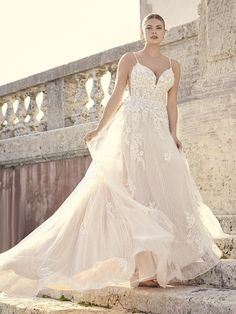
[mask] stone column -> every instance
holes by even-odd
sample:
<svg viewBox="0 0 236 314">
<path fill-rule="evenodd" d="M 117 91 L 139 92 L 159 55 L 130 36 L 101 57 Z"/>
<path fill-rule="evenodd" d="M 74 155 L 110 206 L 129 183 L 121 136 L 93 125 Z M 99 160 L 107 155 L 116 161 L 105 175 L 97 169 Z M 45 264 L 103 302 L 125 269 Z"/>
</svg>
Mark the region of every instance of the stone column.
<svg viewBox="0 0 236 314">
<path fill-rule="evenodd" d="M 151 2 L 150 4 L 150 0 L 140 0 L 140 24 L 141 26 L 141 22 L 146 15 L 154 11 L 153 8 L 153 6 Z"/>
<path fill-rule="evenodd" d="M 199 32 L 198 36 L 199 46 L 199 79 L 193 90 L 193 94 L 201 93 L 204 91 L 210 91 L 218 89 L 224 89 L 235 85 L 236 81 L 235 73 L 236 67 L 236 1 L 232 0 L 225 1 L 221 0 L 202 0 L 198 7 L 199 16 Z"/>
<path fill-rule="evenodd" d="M 64 78 L 61 78 L 47 83 L 47 89 L 48 109 L 48 130 L 50 130 L 64 127 Z"/>
</svg>

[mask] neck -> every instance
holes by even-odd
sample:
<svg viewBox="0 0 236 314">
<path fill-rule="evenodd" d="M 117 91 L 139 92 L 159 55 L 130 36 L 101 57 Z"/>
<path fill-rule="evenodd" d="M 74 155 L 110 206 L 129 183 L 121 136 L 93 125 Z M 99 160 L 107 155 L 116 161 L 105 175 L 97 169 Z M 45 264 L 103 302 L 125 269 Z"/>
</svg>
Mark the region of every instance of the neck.
<svg viewBox="0 0 236 314">
<path fill-rule="evenodd" d="M 160 47 L 159 45 L 155 44 L 146 44 L 143 50 L 144 53 L 150 57 L 159 57 L 161 56 Z"/>
</svg>

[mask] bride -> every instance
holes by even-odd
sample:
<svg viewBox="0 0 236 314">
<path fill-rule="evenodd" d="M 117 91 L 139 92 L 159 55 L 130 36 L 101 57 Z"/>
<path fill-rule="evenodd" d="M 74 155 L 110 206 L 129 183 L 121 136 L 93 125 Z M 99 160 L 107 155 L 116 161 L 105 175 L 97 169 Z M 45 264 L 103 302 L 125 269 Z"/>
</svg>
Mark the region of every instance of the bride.
<svg viewBox="0 0 236 314">
<path fill-rule="evenodd" d="M 164 288 L 171 284 L 194 278 L 215 266 L 220 260 L 222 253 L 214 242 L 214 238 L 227 236 L 209 207 L 204 202 L 192 177 L 182 144 L 177 135 L 177 108 L 176 101 L 180 78 L 180 63 L 160 53 L 160 44 L 165 34 L 165 22 L 159 14 L 149 14 L 143 19 L 141 32 L 145 43 L 143 50 L 125 53 L 119 60 L 115 87 L 96 129 L 86 134 L 84 139 L 92 157 L 92 161 L 83 179 L 55 213 L 14 247 L 0 255 L 0 290 L 13 295 L 36 295 L 42 288 L 69 288 L 77 290 L 94 289 L 112 285 L 123 285 L 128 283 L 131 287 L 143 286 Z M 129 89 L 129 95 L 122 103 L 122 98 L 127 85 Z"/>
</svg>

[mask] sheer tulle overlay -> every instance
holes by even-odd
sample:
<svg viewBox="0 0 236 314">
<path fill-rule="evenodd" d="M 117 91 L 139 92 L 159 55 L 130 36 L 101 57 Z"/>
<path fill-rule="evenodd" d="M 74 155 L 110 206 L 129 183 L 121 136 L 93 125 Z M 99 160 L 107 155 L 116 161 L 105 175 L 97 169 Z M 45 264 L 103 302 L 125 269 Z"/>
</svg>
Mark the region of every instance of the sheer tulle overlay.
<svg viewBox="0 0 236 314">
<path fill-rule="evenodd" d="M 155 74 L 147 67 L 137 62 L 133 68 L 131 75 L 131 95 L 124 100 L 120 108 L 109 123 L 87 145 L 92 157 L 92 161 L 84 177 L 74 190 L 54 214 L 14 247 L 0 255 L 0 290 L 13 295 L 35 295 L 45 287 L 66 288 L 81 290 L 99 288 L 111 285 L 126 285 L 137 268 L 139 277 L 136 282 L 155 277 L 162 287 L 195 277 L 209 270 L 218 263 L 222 253 L 214 243 L 214 239 L 227 236 L 209 207 L 204 204 L 198 189 L 191 175 L 185 153 L 177 148 L 169 130 L 166 102 L 167 91 L 174 85 L 174 73 L 171 67 L 162 73 L 157 82 Z"/>
</svg>

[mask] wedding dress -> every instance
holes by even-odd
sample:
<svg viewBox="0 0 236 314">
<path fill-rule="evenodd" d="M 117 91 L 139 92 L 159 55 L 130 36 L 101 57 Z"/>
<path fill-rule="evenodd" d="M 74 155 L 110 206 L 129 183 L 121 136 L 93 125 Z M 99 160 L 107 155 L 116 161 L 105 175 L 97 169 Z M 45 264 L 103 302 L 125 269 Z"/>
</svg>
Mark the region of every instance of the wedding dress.
<svg viewBox="0 0 236 314">
<path fill-rule="evenodd" d="M 87 145 L 92 157 L 92 161 L 84 177 L 69 196 L 53 215 L 12 248 L 0 255 L 0 290 L 13 295 L 36 295 L 42 289 L 48 287 L 65 287 L 77 290 L 92 289 L 113 285 L 127 285 L 133 277 L 133 284 L 155 276 L 161 287 L 193 278 L 209 270 L 219 262 L 223 252 L 214 244 L 214 239 L 226 236 L 210 208 L 205 204 L 191 175 L 185 153 L 177 147 L 170 133 L 169 128 L 166 103 L 168 90 L 172 87 L 175 80 L 170 58 L 170 67 L 162 73 L 158 79 L 151 69 L 140 62 L 134 53 L 137 61 L 132 70 L 130 83 L 131 93 L 122 103 L 119 109 L 107 125 Z M 138 266 L 138 277 L 133 276 L 137 271 Z"/>
</svg>

